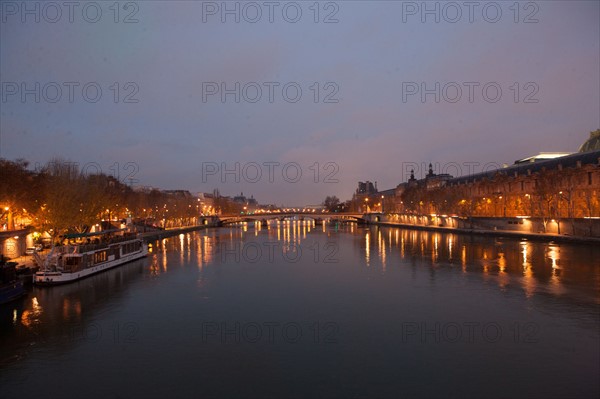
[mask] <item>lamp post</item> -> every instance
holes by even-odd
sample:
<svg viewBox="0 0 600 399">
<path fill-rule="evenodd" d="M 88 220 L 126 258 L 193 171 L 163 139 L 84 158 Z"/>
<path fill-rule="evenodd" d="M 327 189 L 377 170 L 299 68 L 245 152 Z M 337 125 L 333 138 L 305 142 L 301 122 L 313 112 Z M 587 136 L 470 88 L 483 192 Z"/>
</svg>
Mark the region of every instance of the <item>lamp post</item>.
<svg viewBox="0 0 600 399">
<path fill-rule="evenodd" d="M 496 206 L 501 199 L 502 201 L 503 196 L 501 195 L 500 195 L 497 197 Z M 505 215 L 505 210 L 503 206 L 503 218 Z M 496 215 L 495 216 L 497 215 L 496 210 L 495 211 Z"/>
<path fill-rule="evenodd" d="M 499 201 L 502 200 L 503 200 L 503 211 L 502 213 L 503 217 L 506 217 L 506 201 L 503 197 L 503 193 L 498 191 L 498 192 L 493 193 L 495 194 L 494 212 L 494 216 L 497 216 L 497 206 Z"/>
<path fill-rule="evenodd" d="M 525 195 L 529 200 L 529 205 L 530 203 L 529 210 L 530 208 L 529 214 L 530 212 L 530 218 L 529 218 L 531 226 L 531 232 L 535 231 L 534 230 L 533 217 L 533 206 L 531 196 L 530 194 L 526 193 Z"/>
<path fill-rule="evenodd" d="M 561 234 L 560 229 L 560 216 L 561 218 L 560 211 L 560 203 L 562 199 L 562 195 L 563 193 L 561 190 L 557 199 L 557 213 L 556 217 L 557 225 L 557 231 L 559 235 Z"/>
<path fill-rule="evenodd" d="M 6 219 L 6 223 L 3 227 L 4 230 L 10 230 L 10 213 L 9 211 L 10 209 L 7 205 L 4 209 L 7 214 Z"/>
<path fill-rule="evenodd" d="M 384 213 L 384 203 L 385 197 L 383 194 L 381 197 L 382 201 L 381 202 L 382 205 L 381 206 L 381 212 Z"/>
</svg>

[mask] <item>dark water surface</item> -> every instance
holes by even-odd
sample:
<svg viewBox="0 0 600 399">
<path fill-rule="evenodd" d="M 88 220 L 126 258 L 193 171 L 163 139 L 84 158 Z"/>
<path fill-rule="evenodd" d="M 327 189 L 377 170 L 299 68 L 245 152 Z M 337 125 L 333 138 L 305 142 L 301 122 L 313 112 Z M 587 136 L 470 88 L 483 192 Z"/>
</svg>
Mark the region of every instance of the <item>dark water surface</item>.
<svg viewBox="0 0 600 399">
<path fill-rule="evenodd" d="M 63 287 L 33 288 L 25 299 L 0 307 L 0 398 L 29 398 L 304 397 L 480 397 L 596 398 L 600 396 L 600 248 L 590 245 L 560 244 L 350 225 L 311 226 L 308 222 L 287 222 L 256 229 L 251 225 L 199 231 L 153 243 L 150 257 Z"/>
</svg>

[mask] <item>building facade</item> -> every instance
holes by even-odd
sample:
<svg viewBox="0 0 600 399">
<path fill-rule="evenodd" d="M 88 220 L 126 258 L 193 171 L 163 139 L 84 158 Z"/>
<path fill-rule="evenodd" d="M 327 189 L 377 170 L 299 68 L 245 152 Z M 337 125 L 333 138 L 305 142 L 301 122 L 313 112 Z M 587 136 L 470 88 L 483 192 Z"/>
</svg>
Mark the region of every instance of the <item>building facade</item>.
<svg viewBox="0 0 600 399">
<path fill-rule="evenodd" d="M 395 189 L 378 192 L 375 185 L 360 182 L 352 200 L 352 211 L 399 213 L 417 215 L 452 215 L 462 217 L 499 217 L 540 218 L 545 224 L 548 219 L 600 218 L 600 130 L 590 133 L 590 137 L 580 148 L 579 152 L 573 154 L 557 153 L 545 153 L 516 161 L 513 165 L 481 173 L 458 177 L 454 177 L 448 174 L 435 174 L 430 163 L 427 175 L 421 179 L 416 179 L 412 170 L 409 180 L 399 184 Z"/>
</svg>

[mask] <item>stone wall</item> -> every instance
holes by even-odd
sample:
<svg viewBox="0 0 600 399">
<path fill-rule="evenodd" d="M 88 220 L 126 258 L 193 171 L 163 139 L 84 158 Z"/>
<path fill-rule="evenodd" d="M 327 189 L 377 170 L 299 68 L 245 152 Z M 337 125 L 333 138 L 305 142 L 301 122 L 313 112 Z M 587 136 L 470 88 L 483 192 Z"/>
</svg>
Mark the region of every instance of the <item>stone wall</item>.
<svg viewBox="0 0 600 399">
<path fill-rule="evenodd" d="M 415 215 L 371 213 L 364 215 L 366 221 L 372 223 L 393 223 L 409 225 L 466 229 L 471 230 L 504 231 L 530 233 L 542 233 L 559 234 L 563 235 L 587 237 L 600 237 L 600 218 L 587 218 L 562 219 L 558 222 L 553 219 L 547 219 L 545 230 L 543 218 L 493 217 L 475 217 L 469 218 L 443 215 L 439 216 L 425 215 L 419 216 Z"/>
</svg>

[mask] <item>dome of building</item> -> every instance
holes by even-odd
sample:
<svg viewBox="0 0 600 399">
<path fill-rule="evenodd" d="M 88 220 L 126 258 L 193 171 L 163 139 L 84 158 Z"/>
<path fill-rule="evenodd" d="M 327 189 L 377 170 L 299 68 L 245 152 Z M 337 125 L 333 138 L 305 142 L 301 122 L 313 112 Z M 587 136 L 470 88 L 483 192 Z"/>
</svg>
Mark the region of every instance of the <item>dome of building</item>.
<svg viewBox="0 0 600 399">
<path fill-rule="evenodd" d="M 585 152 L 592 151 L 596 151 L 600 150 L 600 129 L 597 130 L 593 132 L 590 132 L 590 138 L 580 147 L 579 151 L 580 153 Z"/>
</svg>

